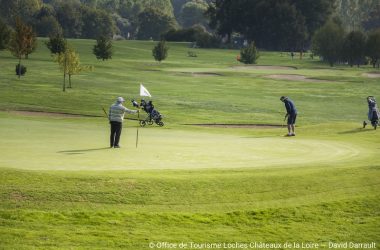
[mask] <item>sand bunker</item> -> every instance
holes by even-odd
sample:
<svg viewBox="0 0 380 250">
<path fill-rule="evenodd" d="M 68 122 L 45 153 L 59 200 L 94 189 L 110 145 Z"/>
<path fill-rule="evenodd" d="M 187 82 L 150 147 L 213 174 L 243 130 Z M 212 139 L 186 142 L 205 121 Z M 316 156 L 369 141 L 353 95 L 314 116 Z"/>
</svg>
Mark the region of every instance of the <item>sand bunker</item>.
<svg viewBox="0 0 380 250">
<path fill-rule="evenodd" d="M 183 125 L 188 125 L 205 127 L 209 127 L 228 128 L 247 128 L 262 129 L 266 129 L 279 128 L 283 127 L 281 125 L 271 124 L 185 124 Z"/>
<path fill-rule="evenodd" d="M 365 73 L 362 75 L 370 78 L 380 78 L 380 72 L 373 72 L 371 73 Z"/>
<path fill-rule="evenodd" d="M 313 79 L 309 78 L 308 78 L 302 75 L 284 74 L 274 74 L 272 75 L 267 75 L 263 77 L 268 78 L 274 79 L 287 80 L 296 81 L 313 82 L 330 82 L 326 80 Z"/>
<path fill-rule="evenodd" d="M 232 68 L 237 69 L 252 69 L 269 70 L 294 70 L 298 69 L 296 67 L 288 66 L 278 66 L 260 65 L 249 65 L 245 66 L 232 66 Z"/>
</svg>

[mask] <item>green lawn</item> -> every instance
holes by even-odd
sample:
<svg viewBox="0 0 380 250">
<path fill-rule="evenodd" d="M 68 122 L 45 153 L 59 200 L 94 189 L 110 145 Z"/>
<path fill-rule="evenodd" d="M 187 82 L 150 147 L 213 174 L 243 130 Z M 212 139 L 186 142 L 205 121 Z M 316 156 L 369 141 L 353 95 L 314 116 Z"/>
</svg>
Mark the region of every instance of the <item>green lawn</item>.
<svg viewBox="0 0 380 250">
<path fill-rule="evenodd" d="M 69 40 L 70 44 L 79 51 L 82 64 L 95 66 L 93 71 L 73 77 L 73 89 L 62 92 L 62 75 L 40 39 L 38 50 L 22 63 L 27 66 L 27 75 L 18 80 L 14 74 L 14 66 L 18 61 L 7 52 L 0 53 L 0 249 L 170 249 L 160 246 L 160 242 L 179 243 L 247 243 L 256 242 L 279 243 L 320 243 L 318 249 L 328 249 L 329 242 L 379 243 L 380 227 L 379 176 L 379 132 L 371 128 L 361 129 L 361 123 L 366 117 L 366 95 L 380 96 L 379 78 L 367 78 L 364 73 L 377 71 L 367 66 L 356 68 L 341 66 L 331 68 L 315 59 L 291 60 L 290 56 L 276 52 L 261 52 L 259 65 L 288 66 L 292 68 L 265 68 L 237 67 L 236 50 L 200 49 L 189 49 L 187 43 L 169 43 L 169 58 L 161 63 L 154 62 L 150 52 L 155 42 L 114 41 L 115 51 L 112 61 L 97 61 L 91 53 L 94 40 Z M 101 107 L 108 107 L 118 95 L 127 99 L 138 98 L 140 82 L 150 91 L 155 105 L 164 116 L 165 127 L 151 126 L 139 128 L 139 145 L 135 146 L 137 127 L 136 121 L 127 120 L 123 131 L 120 149 L 108 149 L 108 124 Z M 283 125 L 284 106 L 279 100 L 280 95 L 289 95 L 295 102 L 299 111 L 297 137 L 285 138 L 286 128 L 218 128 L 183 125 L 197 123 L 271 124 Z M 319 82 L 276 80 L 266 77 L 274 74 L 296 74 L 323 81 Z M 73 117 L 19 113 L 14 110 L 33 110 L 91 115 L 95 117 Z M 198 57 L 187 57 L 188 50 L 197 52 Z M 149 243 L 156 243 L 155 248 L 149 248 Z M 227 249 L 240 249 L 232 246 Z"/>
</svg>

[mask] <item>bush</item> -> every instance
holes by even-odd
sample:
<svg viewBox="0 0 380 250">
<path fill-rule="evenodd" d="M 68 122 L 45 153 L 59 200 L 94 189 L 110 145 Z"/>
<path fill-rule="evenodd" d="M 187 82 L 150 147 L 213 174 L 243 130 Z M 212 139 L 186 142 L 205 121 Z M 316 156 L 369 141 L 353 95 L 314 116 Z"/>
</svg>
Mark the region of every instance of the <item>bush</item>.
<svg viewBox="0 0 380 250">
<path fill-rule="evenodd" d="M 186 42 L 194 42 L 196 43 L 196 47 L 207 48 L 214 47 L 218 47 L 219 45 L 219 39 L 213 35 L 209 33 L 203 28 L 199 26 L 196 26 L 186 29 L 175 30 L 171 30 L 168 32 L 163 36 L 165 40 L 169 41 Z"/>
<path fill-rule="evenodd" d="M 166 59 L 166 58 L 168 54 L 168 49 L 169 49 L 166 45 L 166 44 L 165 40 L 162 40 L 153 48 L 152 53 L 155 59 L 155 60 L 160 62 Z"/>
<path fill-rule="evenodd" d="M 27 70 L 25 66 L 21 64 L 21 70 L 20 68 L 20 64 L 17 64 L 16 66 L 16 70 L 15 68 L 16 75 L 17 75 L 21 76 L 25 74 Z"/>
<path fill-rule="evenodd" d="M 242 48 L 240 52 L 240 62 L 244 63 L 245 64 L 256 64 L 259 57 L 259 54 L 254 43 L 255 42 L 251 42 L 246 48 Z"/>
</svg>

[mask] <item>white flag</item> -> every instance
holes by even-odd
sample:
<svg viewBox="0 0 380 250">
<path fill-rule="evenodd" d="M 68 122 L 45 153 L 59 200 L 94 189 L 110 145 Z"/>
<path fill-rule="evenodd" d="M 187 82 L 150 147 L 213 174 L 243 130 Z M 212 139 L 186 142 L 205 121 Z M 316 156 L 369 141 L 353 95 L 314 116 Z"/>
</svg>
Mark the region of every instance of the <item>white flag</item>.
<svg viewBox="0 0 380 250">
<path fill-rule="evenodd" d="M 140 96 L 147 96 L 152 97 L 148 90 L 141 84 L 140 85 Z"/>
</svg>

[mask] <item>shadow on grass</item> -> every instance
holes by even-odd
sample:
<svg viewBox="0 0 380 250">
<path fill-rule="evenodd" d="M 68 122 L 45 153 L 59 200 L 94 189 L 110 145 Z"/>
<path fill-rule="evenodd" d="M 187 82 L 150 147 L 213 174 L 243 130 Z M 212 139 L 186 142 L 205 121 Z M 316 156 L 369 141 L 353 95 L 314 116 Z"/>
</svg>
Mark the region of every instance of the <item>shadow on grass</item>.
<svg viewBox="0 0 380 250">
<path fill-rule="evenodd" d="M 86 149 L 70 150 L 59 151 L 56 153 L 61 153 L 70 155 L 77 154 L 83 154 L 87 152 L 89 152 L 103 150 L 109 149 L 109 147 L 104 147 L 102 148 L 96 148 Z"/>
<path fill-rule="evenodd" d="M 337 133 L 339 134 L 352 134 L 366 132 L 373 131 L 373 129 L 355 128 L 357 129 L 355 129 L 341 132 Z"/>
</svg>

